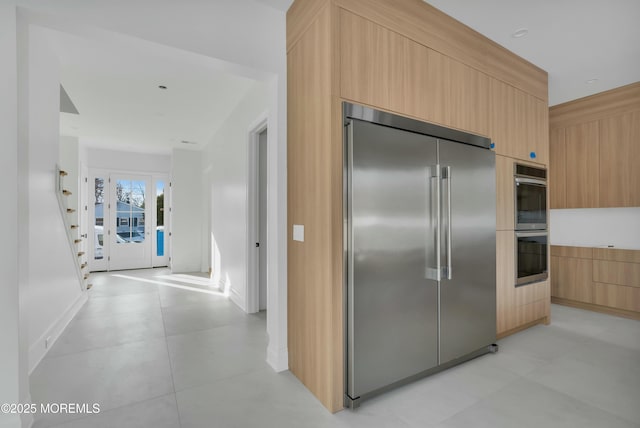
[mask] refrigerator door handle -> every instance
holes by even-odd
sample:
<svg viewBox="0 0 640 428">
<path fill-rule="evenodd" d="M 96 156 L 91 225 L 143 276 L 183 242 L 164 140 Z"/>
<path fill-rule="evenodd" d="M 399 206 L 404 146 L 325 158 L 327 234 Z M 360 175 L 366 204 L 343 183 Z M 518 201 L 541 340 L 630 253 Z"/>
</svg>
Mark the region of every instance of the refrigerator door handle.
<svg viewBox="0 0 640 428">
<path fill-rule="evenodd" d="M 441 281 L 442 274 L 441 259 L 441 235 L 440 231 L 441 227 L 441 169 L 439 165 L 436 165 L 429 168 L 429 177 L 431 202 L 431 207 L 435 206 L 435 217 L 436 221 L 435 234 L 435 253 L 436 264 L 435 268 L 429 267 L 429 262 L 427 259 L 426 278 L 437 281 Z M 435 192 L 431 191 L 435 180 Z M 427 239 L 427 248 L 429 248 L 429 239 Z M 426 258 L 428 258 L 428 249 L 427 254 Z"/>
<path fill-rule="evenodd" d="M 446 279 L 451 280 L 452 278 L 452 222 L 451 189 L 451 166 L 447 166 L 442 169 L 442 177 L 443 183 L 446 179 L 447 187 L 447 222 L 445 242 L 446 246 L 446 257 L 447 263 L 445 269 L 446 270 L 445 275 Z"/>
</svg>

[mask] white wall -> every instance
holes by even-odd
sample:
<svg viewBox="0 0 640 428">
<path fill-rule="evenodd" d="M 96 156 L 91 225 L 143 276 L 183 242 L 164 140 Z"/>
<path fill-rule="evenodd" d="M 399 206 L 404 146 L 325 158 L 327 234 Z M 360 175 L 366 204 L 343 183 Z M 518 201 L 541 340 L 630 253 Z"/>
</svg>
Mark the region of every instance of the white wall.
<svg viewBox="0 0 640 428">
<path fill-rule="evenodd" d="M 640 208 L 608 208 L 586 209 L 555 209 L 550 211 L 550 241 L 552 245 L 584 246 L 593 247 L 612 245 L 616 248 L 629 249 L 640 249 Z"/>
<path fill-rule="evenodd" d="M 90 168 L 145 173 L 169 173 L 171 169 L 171 155 L 130 152 L 92 148 L 85 148 L 87 155 L 87 163 Z"/>
<path fill-rule="evenodd" d="M 28 264 L 29 268 L 28 297 L 29 364 L 31 371 L 46 352 L 45 341 L 50 337 L 54 341 L 86 299 L 86 293 L 82 293 L 80 282 L 75 269 L 74 255 L 71 250 L 56 196 L 56 164 L 59 154 L 59 76 L 57 59 L 48 45 L 46 35 L 37 27 L 30 25 L 28 39 L 28 119 L 28 241 Z"/>
<path fill-rule="evenodd" d="M 61 136 L 59 150 L 59 164 L 60 168 L 69 174 L 63 178 L 64 188 L 70 191 L 72 195 L 66 198 L 68 208 L 76 209 L 77 211 L 67 216 L 71 224 L 78 224 L 78 217 L 81 212 L 78 208 L 80 205 L 80 158 L 78 137 L 68 136 Z"/>
<path fill-rule="evenodd" d="M 14 6 L 0 2 L 0 149 L 2 153 L 0 157 L 0 168 L 5 182 L 3 192 L 3 208 L 0 212 L 0 222 L 3 226 L 3 242 L 0 248 L 0 270 L 1 274 L 0 297 L 0 371 L 0 403 L 24 402 L 28 397 L 27 370 L 26 357 L 20 358 L 20 330 L 18 260 L 18 149 L 18 125 L 17 102 L 18 101 L 16 11 Z M 20 415 L 0 413 L 0 428 L 20 427 Z"/>
<path fill-rule="evenodd" d="M 209 217 L 213 254 L 214 279 L 219 281 L 228 290 L 234 302 L 246 311 L 247 281 L 247 251 L 248 233 L 247 228 L 248 152 L 249 132 L 251 126 L 259 116 L 265 113 L 268 107 L 268 87 L 263 83 L 256 83 L 235 108 L 204 150 L 203 167 L 210 181 L 207 185 L 207 201 L 211 205 L 206 209 L 211 213 Z M 209 251 L 207 245 L 204 250 Z"/>
<path fill-rule="evenodd" d="M 201 265 L 203 240 L 202 233 L 202 153 L 197 151 L 174 149 L 172 158 L 171 179 L 172 186 L 170 195 L 171 201 L 171 236 L 172 242 L 170 251 L 172 272 L 198 272 L 209 269 Z"/>
</svg>

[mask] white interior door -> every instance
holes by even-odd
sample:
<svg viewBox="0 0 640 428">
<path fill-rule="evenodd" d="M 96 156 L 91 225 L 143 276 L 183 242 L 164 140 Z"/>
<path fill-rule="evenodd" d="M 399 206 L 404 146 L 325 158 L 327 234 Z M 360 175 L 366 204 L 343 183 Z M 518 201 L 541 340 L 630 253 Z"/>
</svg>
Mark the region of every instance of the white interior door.
<svg viewBox="0 0 640 428">
<path fill-rule="evenodd" d="M 155 205 L 153 201 L 152 176 L 127 174 L 112 174 L 110 182 L 111 196 L 111 210 L 109 234 L 110 250 L 109 270 L 147 268 L 152 266 L 152 246 L 153 242 L 152 233 L 152 209 Z"/>
</svg>

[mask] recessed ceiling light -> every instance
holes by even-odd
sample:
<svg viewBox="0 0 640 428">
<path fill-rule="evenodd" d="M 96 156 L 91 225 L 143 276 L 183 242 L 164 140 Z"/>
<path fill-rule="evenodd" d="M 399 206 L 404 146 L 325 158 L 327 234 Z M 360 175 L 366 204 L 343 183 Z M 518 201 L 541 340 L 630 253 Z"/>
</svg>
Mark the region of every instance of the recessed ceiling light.
<svg viewBox="0 0 640 428">
<path fill-rule="evenodd" d="M 592 78 L 594 79 L 590 79 L 585 82 L 586 84 L 590 85 L 595 83 L 600 79 L 596 78 Z"/>
<path fill-rule="evenodd" d="M 165 90 L 168 88 L 164 85 L 159 85 L 158 88 L 164 90 Z"/>
<path fill-rule="evenodd" d="M 529 31 L 527 28 L 521 28 L 512 33 L 512 37 L 515 38 L 519 38 L 523 37 L 527 35 Z"/>
</svg>

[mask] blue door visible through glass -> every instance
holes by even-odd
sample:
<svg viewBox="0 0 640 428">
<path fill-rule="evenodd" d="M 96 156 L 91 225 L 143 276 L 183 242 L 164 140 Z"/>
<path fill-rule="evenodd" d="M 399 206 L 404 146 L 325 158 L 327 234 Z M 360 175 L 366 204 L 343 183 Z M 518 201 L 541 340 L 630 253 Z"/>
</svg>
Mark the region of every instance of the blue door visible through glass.
<svg viewBox="0 0 640 428">
<path fill-rule="evenodd" d="M 156 248 L 156 256 L 163 256 L 164 254 L 164 196 L 165 185 L 163 181 L 157 181 L 156 188 L 156 238 L 157 243 Z"/>
</svg>

